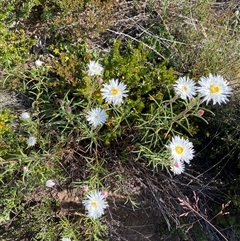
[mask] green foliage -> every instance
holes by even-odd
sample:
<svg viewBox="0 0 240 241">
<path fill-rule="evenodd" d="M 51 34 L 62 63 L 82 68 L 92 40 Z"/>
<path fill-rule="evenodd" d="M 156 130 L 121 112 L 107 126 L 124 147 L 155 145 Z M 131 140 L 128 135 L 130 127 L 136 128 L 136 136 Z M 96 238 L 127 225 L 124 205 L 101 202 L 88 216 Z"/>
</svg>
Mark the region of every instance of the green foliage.
<svg viewBox="0 0 240 241">
<path fill-rule="evenodd" d="M 1 212 L 0 217 L 0 225 L 7 223 L 10 219 L 10 215 L 12 211 L 14 211 L 18 212 L 20 210 L 16 207 L 18 207 L 21 200 L 18 191 L 17 193 L 17 188 L 11 187 L 12 188 L 8 188 L 7 193 L 6 191 L 2 191 L 2 197 L 0 201 Z M 1 230 L 0 233 L 1 235 Z M 2 183 L 2 180 L 1 181 Z"/>
<path fill-rule="evenodd" d="M 8 153 L 13 153 L 14 149 L 16 152 L 16 147 L 18 142 L 16 140 L 15 135 L 12 124 L 13 124 L 14 116 L 15 115 L 11 114 L 8 110 L 3 110 L 0 114 L 0 157 L 5 158 Z"/>
<path fill-rule="evenodd" d="M 17 65 L 18 64 L 23 63 L 26 61 L 28 54 L 29 56 L 29 51 L 34 42 L 34 40 L 27 38 L 26 40 L 24 30 L 19 30 L 15 32 L 9 31 L 7 27 L 2 23 L 0 25 L 0 57 L 1 65 L 3 65 L 3 67 L 12 67 Z"/>
<path fill-rule="evenodd" d="M 128 86 L 129 94 L 128 106 L 129 105 L 140 113 L 150 108 L 154 108 L 155 104 L 149 97 L 150 93 L 155 100 L 161 100 L 166 92 L 165 87 L 172 84 L 176 79 L 173 69 L 165 67 L 167 63 L 163 61 L 155 64 L 150 62 L 148 58 L 151 52 L 148 50 L 141 44 L 136 47 L 130 41 L 122 53 L 120 50 L 122 42 L 116 41 L 113 48 L 108 56 L 104 60 L 104 69 L 105 71 L 103 77 L 106 81 L 112 78 L 117 78 Z M 85 44 L 72 45 L 65 43 L 64 45 L 50 46 L 51 50 L 58 57 L 54 60 L 49 72 L 58 76 L 58 79 L 51 79 L 48 82 L 48 86 L 53 86 L 55 93 L 62 95 L 64 90 L 76 91 L 87 100 L 92 95 L 97 98 L 96 100 L 97 104 L 102 102 L 99 92 L 99 87 L 92 93 L 92 86 L 91 79 L 86 74 L 86 65 L 91 58 L 91 54 L 88 52 Z"/>
<path fill-rule="evenodd" d="M 28 17 L 29 17 L 30 13 L 31 13 L 33 8 L 39 5 L 41 5 L 41 1 L 37 0 L 29 0 L 25 1 L 21 1 L 20 4 L 21 4 L 19 10 L 18 17 L 24 19 Z"/>
<path fill-rule="evenodd" d="M 96 77 L 92 78 L 86 74 L 88 62 L 94 58 L 101 58 L 94 52 L 90 52 L 87 46 L 84 42 L 74 45 L 67 42 L 59 42 L 58 44 L 50 46 L 50 50 L 55 57 L 50 64 L 46 63 L 45 67 L 38 69 L 34 68 L 29 72 L 26 73 L 32 81 L 28 82 L 27 88 L 32 89 L 34 105 L 38 107 L 38 113 L 44 112 L 44 119 L 51 119 L 51 123 L 61 123 L 58 128 L 62 127 L 66 132 L 66 127 L 75 129 L 78 117 L 66 120 L 63 128 L 63 120 L 70 117 L 66 114 L 66 108 L 71 106 L 71 116 L 75 115 L 85 108 L 85 112 L 96 105 L 101 105 L 105 108 L 109 107 L 104 103 L 100 91 L 102 87 L 97 81 Z M 115 139 L 129 129 L 129 123 L 133 123 L 137 121 L 139 115 L 145 113 L 149 113 L 158 106 L 156 102 L 168 97 L 167 86 L 171 86 L 176 79 L 173 69 L 166 67 L 166 60 L 153 64 L 149 58 L 151 52 L 141 43 L 137 46 L 130 42 L 124 48 L 120 41 L 116 41 L 109 55 L 104 58 L 104 71 L 103 78 L 106 83 L 112 78 L 118 79 L 126 84 L 129 94 L 126 105 L 118 110 L 109 110 L 108 117 L 108 122 L 105 128 L 103 128 L 98 136 L 99 140 L 104 139 L 105 144 L 109 145 Z M 59 102 L 58 100 L 63 98 L 67 101 Z M 77 103 L 81 103 L 77 109 L 73 106 L 77 107 Z M 57 99 L 52 97 L 57 95 Z"/>
<path fill-rule="evenodd" d="M 167 68 L 167 61 L 160 61 L 156 63 L 151 61 L 151 51 L 148 49 L 141 43 L 136 47 L 131 41 L 124 47 L 122 46 L 120 41 L 116 41 L 110 53 L 104 60 L 104 64 L 105 68 L 104 77 L 106 79 L 117 78 L 122 81 L 128 86 L 129 94 L 128 101 L 128 105 L 132 107 L 138 113 L 147 112 L 156 106 L 155 102 L 151 99 L 150 95 L 157 101 L 161 101 L 163 97 L 166 92 L 166 87 L 171 86 L 176 79 L 176 77 L 172 68 Z"/>
<path fill-rule="evenodd" d="M 13 14 L 14 8 L 13 1 L 8 1 L 4 0 L 6 1 L 1 1 L 0 6 L 0 19 L 1 23 L 5 20 L 9 21 L 9 20 L 13 21 L 14 19 L 10 19 L 13 18 Z"/>
<path fill-rule="evenodd" d="M 92 241 L 103 241 L 106 240 L 102 238 L 105 233 L 106 235 L 106 228 L 108 228 L 99 221 L 100 220 L 93 221 L 92 219 L 88 218 L 85 221 L 84 226 L 87 228 L 84 231 L 85 235 L 85 239 L 83 240 Z M 102 235 L 99 235 L 100 234 Z"/>
<path fill-rule="evenodd" d="M 156 51 L 152 51 L 150 56 L 153 61 L 155 61 L 160 58 L 170 58 L 172 53 L 172 51 L 176 50 L 176 46 L 179 44 L 169 32 L 167 28 L 164 24 L 154 23 L 156 24 L 152 24 L 145 34 L 141 37 L 141 41 L 142 41 Z"/>
<path fill-rule="evenodd" d="M 60 96 L 64 96 L 67 91 L 71 93 L 76 92 L 79 88 L 84 89 L 84 86 L 89 83 L 89 79 L 84 80 L 84 76 L 86 76 L 84 69 L 86 69 L 86 63 L 88 63 L 92 55 L 88 51 L 88 47 L 85 42 L 83 42 L 73 45 L 69 42 L 62 42 L 61 37 L 58 44 L 50 46 L 50 49 L 55 56 L 51 64 L 49 73 L 51 78 L 46 81 L 47 85 L 54 90 L 56 94 Z M 80 91 L 77 92 L 84 95 L 84 93 Z"/>
<path fill-rule="evenodd" d="M 8 21 L 8 22 L 12 22 L 20 19 L 24 19 L 28 17 L 30 14 L 33 8 L 34 7 L 39 5 L 42 3 L 38 0 L 12 0 L 6 1 L 8 0 L 3 0 L 3 1 L 0 6 L 0 8 L 2 11 L 4 7 L 4 14 L 2 14 L 1 18 Z"/>
<path fill-rule="evenodd" d="M 5 110 L 0 113 L 0 132 L 1 138 L 3 138 L 3 134 L 7 134 L 11 131 L 9 131 L 10 125 L 13 119 L 13 115 L 11 114 L 10 113 L 8 110 Z"/>
</svg>

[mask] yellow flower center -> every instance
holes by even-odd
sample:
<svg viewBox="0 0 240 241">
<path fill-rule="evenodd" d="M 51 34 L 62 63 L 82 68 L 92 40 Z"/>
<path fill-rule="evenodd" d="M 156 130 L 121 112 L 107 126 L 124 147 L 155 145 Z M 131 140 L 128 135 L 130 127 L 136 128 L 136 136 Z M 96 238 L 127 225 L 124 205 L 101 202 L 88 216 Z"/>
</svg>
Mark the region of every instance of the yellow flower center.
<svg viewBox="0 0 240 241">
<path fill-rule="evenodd" d="M 209 87 L 211 93 L 214 94 L 219 93 L 221 89 L 220 88 L 218 85 L 214 84 L 210 85 L 210 89 Z"/>
<path fill-rule="evenodd" d="M 181 90 L 184 92 L 187 91 L 187 87 L 186 86 L 182 86 Z"/>
<path fill-rule="evenodd" d="M 95 208 L 97 208 L 98 207 L 98 203 L 96 201 L 92 201 L 91 206 Z"/>
<path fill-rule="evenodd" d="M 184 149 L 182 146 L 176 146 L 175 149 L 177 153 L 177 154 L 181 155 L 183 153 Z"/>
<path fill-rule="evenodd" d="M 115 96 L 119 94 L 119 89 L 114 87 L 111 89 L 111 94 Z"/>
</svg>

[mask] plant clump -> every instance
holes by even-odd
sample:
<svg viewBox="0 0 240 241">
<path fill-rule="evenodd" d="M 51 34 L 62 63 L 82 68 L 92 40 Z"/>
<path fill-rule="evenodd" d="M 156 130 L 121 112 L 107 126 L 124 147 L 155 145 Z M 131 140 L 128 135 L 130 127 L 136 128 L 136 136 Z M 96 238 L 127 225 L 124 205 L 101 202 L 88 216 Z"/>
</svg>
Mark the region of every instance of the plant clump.
<svg viewBox="0 0 240 241">
<path fill-rule="evenodd" d="M 237 111 L 239 106 L 231 70 L 227 71 L 223 64 L 228 63 L 235 70 L 237 58 L 230 64 L 228 54 L 234 44 L 225 41 L 231 37 L 236 36 L 238 15 L 234 13 L 232 4 L 227 5 L 225 13 L 232 17 L 229 21 L 214 10 L 217 4 L 213 1 L 190 2 L 186 1 L 133 1 L 67 0 L 50 1 L 40 0 L 22 1 L 18 0 L 0 2 L 0 31 L 1 61 L 0 124 L 0 181 L 2 189 L 2 197 L 0 201 L 0 236 L 7 240 L 56 240 L 71 241 L 75 240 L 104 241 L 110 238 L 116 240 L 164 240 L 178 238 L 186 240 L 228 240 L 230 236 L 229 227 L 237 232 L 239 218 L 230 211 L 236 211 L 239 204 L 238 182 L 239 134 Z M 12 89 L 18 98 L 5 98 Z M 210 22 L 216 16 L 214 28 Z"/>
</svg>

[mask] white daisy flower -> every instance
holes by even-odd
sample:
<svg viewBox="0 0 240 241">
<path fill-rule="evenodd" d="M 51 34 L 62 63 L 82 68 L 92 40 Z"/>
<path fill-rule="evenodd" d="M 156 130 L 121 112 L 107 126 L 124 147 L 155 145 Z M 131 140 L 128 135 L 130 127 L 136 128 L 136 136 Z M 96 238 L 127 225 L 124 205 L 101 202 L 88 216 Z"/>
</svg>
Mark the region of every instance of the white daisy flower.
<svg viewBox="0 0 240 241">
<path fill-rule="evenodd" d="M 57 184 L 52 180 L 51 179 L 46 181 L 46 186 L 50 188 L 51 188 Z"/>
<path fill-rule="evenodd" d="M 87 211 L 87 216 L 90 217 L 94 219 L 96 219 L 102 216 L 104 212 L 104 208 L 105 210 L 108 206 L 108 204 L 105 198 L 101 193 L 101 192 L 94 190 L 96 191 L 94 191 L 90 193 L 86 196 L 88 198 L 85 200 L 83 200 L 83 205 L 84 203 L 85 208 Z"/>
<path fill-rule="evenodd" d="M 30 114 L 27 112 L 23 112 L 20 116 L 22 119 L 23 120 L 25 121 L 30 119 Z"/>
<path fill-rule="evenodd" d="M 185 100 L 185 99 L 189 98 L 190 100 L 195 94 L 196 96 L 196 89 L 195 82 L 187 77 L 180 77 L 176 82 L 176 84 L 172 86 L 174 86 L 174 90 L 176 94 L 180 96 L 180 98 Z"/>
<path fill-rule="evenodd" d="M 99 63 L 94 61 L 90 61 L 88 65 L 87 64 L 88 68 L 87 73 L 89 76 L 99 75 L 98 76 L 102 74 L 103 68 Z"/>
<path fill-rule="evenodd" d="M 35 61 L 35 66 L 37 67 L 41 67 L 44 63 L 44 62 L 38 59 Z"/>
<path fill-rule="evenodd" d="M 176 175 L 178 175 L 184 172 L 185 166 L 183 162 L 178 160 L 178 162 L 176 159 L 174 162 L 173 160 L 173 165 L 171 167 L 171 171 Z"/>
<path fill-rule="evenodd" d="M 229 95 L 232 93 L 232 88 L 227 85 L 229 84 L 222 76 L 218 75 L 214 76 L 211 74 L 209 74 L 209 77 L 201 77 L 199 82 L 197 83 L 201 86 L 196 88 L 199 93 L 200 97 L 203 97 L 203 101 L 206 101 L 206 105 L 207 104 L 212 100 L 214 106 L 217 102 L 220 105 L 223 101 L 225 104 L 228 100 Z"/>
<path fill-rule="evenodd" d="M 28 147 L 31 147 L 35 145 L 37 141 L 35 137 L 32 136 L 27 139 L 27 143 Z"/>
<path fill-rule="evenodd" d="M 105 111 L 105 110 L 102 109 L 98 107 L 93 109 L 92 109 L 87 113 L 86 118 L 89 123 L 95 127 L 100 126 L 98 125 L 102 125 L 106 122 L 107 118 L 107 115 Z"/>
<path fill-rule="evenodd" d="M 194 155 L 193 144 L 187 140 L 179 136 L 174 136 L 169 146 L 168 147 L 170 150 L 172 157 L 174 161 L 182 161 L 188 163 L 189 163 L 192 158 L 193 160 Z"/>
<path fill-rule="evenodd" d="M 64 238 L 66 237 L 62 238 L 62 240 L 60 241 L 71 241 L 71 239 L 69 238 Z"/>
<path fill-rule="evenodd" d="M 103 84 L 104 87 L 101 89 L 102 95 L 106 102 L 110 104 L 117 105 L 123 103 L 123 97 L 127 97 L 127 93 L 128 91 L 126 89 L 126 85 L 121 82 L 118 83 L 118 79 L 111 79 L 109 84 Z"/>
</svg>

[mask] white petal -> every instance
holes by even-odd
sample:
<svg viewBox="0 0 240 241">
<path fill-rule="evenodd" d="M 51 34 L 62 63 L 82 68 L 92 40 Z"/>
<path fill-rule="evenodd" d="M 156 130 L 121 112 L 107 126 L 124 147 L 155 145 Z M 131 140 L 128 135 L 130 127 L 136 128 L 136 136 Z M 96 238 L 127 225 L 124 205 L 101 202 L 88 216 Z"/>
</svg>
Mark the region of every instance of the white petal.
<svg viewBox="0 0 240 241">
<path fill-rule="evenodd" d="M 102 74 L 103 68 L 99 63 L 94 61 L 90 61 L 89 65 L 88 63 L 88 68 L 87 72 L 89 76 L 91 76 L 98 75 L 98 76 Z"/>
<path fill-rule="evenodd" d="M 171 167 L 171 170 L 174 174 L 178 175 L 184 172 L 185 167 L 183 162 L 179 161 L 175 161 L 177 160 L 173 161 L 173 163 Z"/>
<path fill-rule="evenodd" d="M 220 106 L 222 103 L 226 103 L 229 99 L 228 99 L 232 92 L 232 88 L 228 86 L 229 84 L 222 76 L 218 75 L 214 76 L 211 74 L 209 74 L 209 77 L 201 77 L 198 83 L 200 85 L 197 89 L 198 92 L 201 98 L 202 96 L 204 102 L 205 100 L 207 105 L 210 101 L 213 101 L 213 105 L 217 104 L 217 102 Z"/>
<path fill-rule="evenodd" d="M 102 109 L 98 107 L 92 109 L 87 113 L 86 118 L 89 123 L 95 127 L 100 126 L 98 125 L 102 125 L 106 122 L 107 118 L 107 115 L 105 111 L 105 110 Z"/>
<path fill-rule="evenodd" d="M 176 82 L 176 84 L 174 86 L 174 90 L 176 94 L 180 96 L 181 99 L 185 99 L 189 98 L 190 99 L 194 96 L 196 95 L 196 89 L 195 82 L 187 77 L 180 77 Z"/>
<path fill-rule="evenodd" d="M 179 136 L 174 136 L 170 144 L 167 146 L 170 150 L 172 157 L 174 161 L 182 161 L 188 163 L 192 160 L 194 156 L 194 152 L 192 143 Z"/>
<path fill-rule="evenodd" d="M 121 105 L 119 104 L 123 103 L 123 97 L 127 97 L 127 94 L 126 85 L 121 82 L 118 82 L 118 80 L 112 79 L 111 79 L 109 84 L 104 84 L 102 89 L 101 90 L 102 96 L 105 101 L 110 104 L 117 105 Z"/>
<path fill-rule="evenodd" d="M 28 147 L 34 146 L 35 145 L 37 141 L 35 137 L 31 136 L 33 137 L 29 137 L 27 140 Z"/>
<path fill-rule="evenodd" d="M 99 218 L 100 217 L 104 214 L 104 208 L 105 210 L 108 206 L 108 204 L 105 198 L 101 193 L 101 192 L 94 190 L 96 191 L 94 191 L 87 195 L 87 199 L 83 200 L 83 203 L 87 212 L 87 216 L 92 218 L 95 219 Z"/>
</svg>

